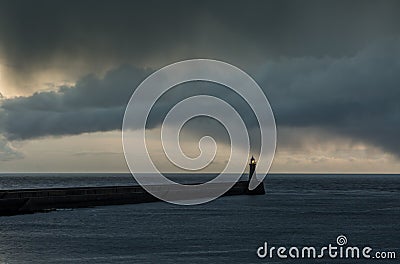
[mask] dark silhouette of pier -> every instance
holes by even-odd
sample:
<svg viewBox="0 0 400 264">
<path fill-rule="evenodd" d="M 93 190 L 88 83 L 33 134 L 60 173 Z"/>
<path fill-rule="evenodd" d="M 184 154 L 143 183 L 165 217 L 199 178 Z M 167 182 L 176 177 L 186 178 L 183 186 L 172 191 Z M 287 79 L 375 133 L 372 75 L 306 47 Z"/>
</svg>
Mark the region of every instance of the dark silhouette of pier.
<svg viewBox="0 0 400 264">
<path fill-rule="evenodd" d="M 100 206 L 111 205 L 134 204 L 160 201 L 159 199 L 150 194 L 142 186 L 110 186 L 106 187 L 85 187 L 63 188 L 30 189 L 10 190 L 0 190 L 0 216 L 24 214 L 49 211 L 62 208 L 78 208 Z M 240 195 L 263 195 L 265 192 L 263 182 L 255 190 L 249 190 L 248 185 L 254 173 L 256 164 L 253 157 L 250 163 L 249 181 L 240 181 L 234 184 L 223 196 Z M 218 182 L 210 187 L 218 188 Z"/>
<path fill-rule="evenodd" d="M 98 206 L 130 204 L 153 202 L 159 201 L 159 199 L 151 195 L 140 186 L 111 186 L 109 187 L 90 187 L 68 188 L 29 189 L 15 190 L 4 190 L 0 191 L 0 215 L 10 215 L 25 214 L 50 211 L 55 209 L 64 208 L 77 208 Z M 264 194 L 264 192 L 260 193 L 256 193 L 248 190 L 248 181 L 239 181 L 222 196 L 239 195 L 245 195 Z"/>
</svg>

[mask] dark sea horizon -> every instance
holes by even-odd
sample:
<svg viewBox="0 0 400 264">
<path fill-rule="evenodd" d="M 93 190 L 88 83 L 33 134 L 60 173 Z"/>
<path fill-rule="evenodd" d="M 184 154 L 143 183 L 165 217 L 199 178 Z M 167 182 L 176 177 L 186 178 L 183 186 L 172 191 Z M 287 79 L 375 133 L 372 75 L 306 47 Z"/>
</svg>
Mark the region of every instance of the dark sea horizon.
<svg viewBox="0 0 400 264">
<path fill-rule="evenodd" d="M 267 195 L 222 197 L 206 204 L 193 206 L 181 206 L 159 202 L 155 203 L 58 210 L 46 213 L 0 217 L 0 263 L 397 263 L 400 256 L 400 175 L 394 174 L 269 174 L 264 181 Z M 135 185 L 132 175 L 125 173 L 0 173 L 0 189 L 16 189 L 89 186 Z M 368 246 L 375 251 L 395 252 L 397 259 L 332 259 L 327 256 L 322 259 L 280 259 L 275 255 L 271 258 L 259 259 L 256 250 L 266 242 L 272 247 L 296 247 L 313 246 L 317 248 L 336 244 L 336 238 L 343 234 L 347 239 L 347 245 L 363 247 Z M 184 183 L 207 181 L 216 174 L 167 174 L 171 179 Z"/>
</svg>

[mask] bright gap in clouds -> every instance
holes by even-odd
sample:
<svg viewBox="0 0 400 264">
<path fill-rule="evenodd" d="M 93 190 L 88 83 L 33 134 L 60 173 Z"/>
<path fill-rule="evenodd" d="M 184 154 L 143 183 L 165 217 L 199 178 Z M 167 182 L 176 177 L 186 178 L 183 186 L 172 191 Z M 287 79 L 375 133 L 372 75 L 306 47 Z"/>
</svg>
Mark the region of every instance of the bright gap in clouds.
<svg viewBox="0 0 400 264">
<path fill-rule="evenodd" d="M 38 139 L 14 143 L 18 150 L 19 155 L 23 155 L 18 159 L 10 159 L 6 162 L 0 160 L 2 172 L 123 172 L 128 173 L 122 150 L 120 130 L 100 133 L 94 133 L 58 138 Z M 400 171 L 400 160 L 393 155 L 375 147 L 343 138 L 336 138 L 332 141 L 318 142 L 311 136 L 302 139 L 297 136 L 298 144 L 292 145 L 278 144 L 277 152 L 271 169 L 272 173 L 372 173 L 395 173 Z M 170 164 L 159 150 L 160 144 L 158 131 L 155 129 L 148 132 L 149 149 L 158 168 L 165 172 L 177 172 L 177 168 Z M 188 155 L 193 156 L 198 155 L 198 147 L 197 142 L 185 138 L 182 143 L 183 149 Z M 218 159 L 202 172 L 220 172 L 226 163 L 225 157 L 217 157 Z M 218 144 L 220 152 L 229 152 L 229 145 Z M 298 135 L 300 131 L 292 131 Z M 309 131 L 310 136 L 315 134 Z"/>
</svg>

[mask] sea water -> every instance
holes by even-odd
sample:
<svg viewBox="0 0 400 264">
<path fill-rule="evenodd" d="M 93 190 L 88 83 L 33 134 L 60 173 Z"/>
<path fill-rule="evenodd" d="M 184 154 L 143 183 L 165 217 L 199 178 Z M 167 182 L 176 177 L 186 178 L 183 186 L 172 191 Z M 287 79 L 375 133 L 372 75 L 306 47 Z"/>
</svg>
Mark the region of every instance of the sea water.
<svg viewBox="0 0 400 264">
<path fill-rule="evenodd" d="M 194 206 L 180 206 L 159 202 L 155 203 L 58 210 L 47 213 L 0 217 L 0 263 L 400 263 L 400 175 L 316 175 L 272 174 L 265 179 L 266 196 L 241 196 L 223 197 L 206 204 Z M 267 241 L 269 246 L 295 247 L 312 246 L 318 248 L 331 244 L 336 245 L 336 238 L 343 234 L 347 239 L 347 245 L 372 247 L 374 251 L 396 252 L 396 260 L 357 259 L 331 259 L 328 255 L 321 259 L 280 259 L 276 254 L 271 258 L 258 258 L 256 251 Z M 90 186 L 131 185 L 136 184 L 129 174 L 0 174 L 0 189 Z M 183 182 L 209 180 L 214 175 L 169 175 L 173 179 Z"/>
</svg>

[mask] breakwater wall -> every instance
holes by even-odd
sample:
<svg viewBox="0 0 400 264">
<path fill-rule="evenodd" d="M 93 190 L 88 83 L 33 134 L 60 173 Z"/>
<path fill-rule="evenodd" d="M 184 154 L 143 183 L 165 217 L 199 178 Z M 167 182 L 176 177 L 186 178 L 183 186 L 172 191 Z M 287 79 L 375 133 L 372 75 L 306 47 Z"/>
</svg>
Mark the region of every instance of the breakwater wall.
<svg viewBox="0 0 400 264">
<path fill-rule="evenodd" d="M 61 208 L 77 208 L 98 206 L 130 204 L 153 202 L 160 200 L 147 192 L 140 186 L 109 186 L 107 187 L 87 187 L 65 188 L 32 189 L 10 190 L 0 190 L 0 216 L 24 214 L 49 211 Z M 253 191 L 248 191 L 248 181 L 239 181 L 229 190 L 223 196 L 238 195 L 260 195 L 265 194 L 264 186 L 262 183 Z"/>
</svg>

